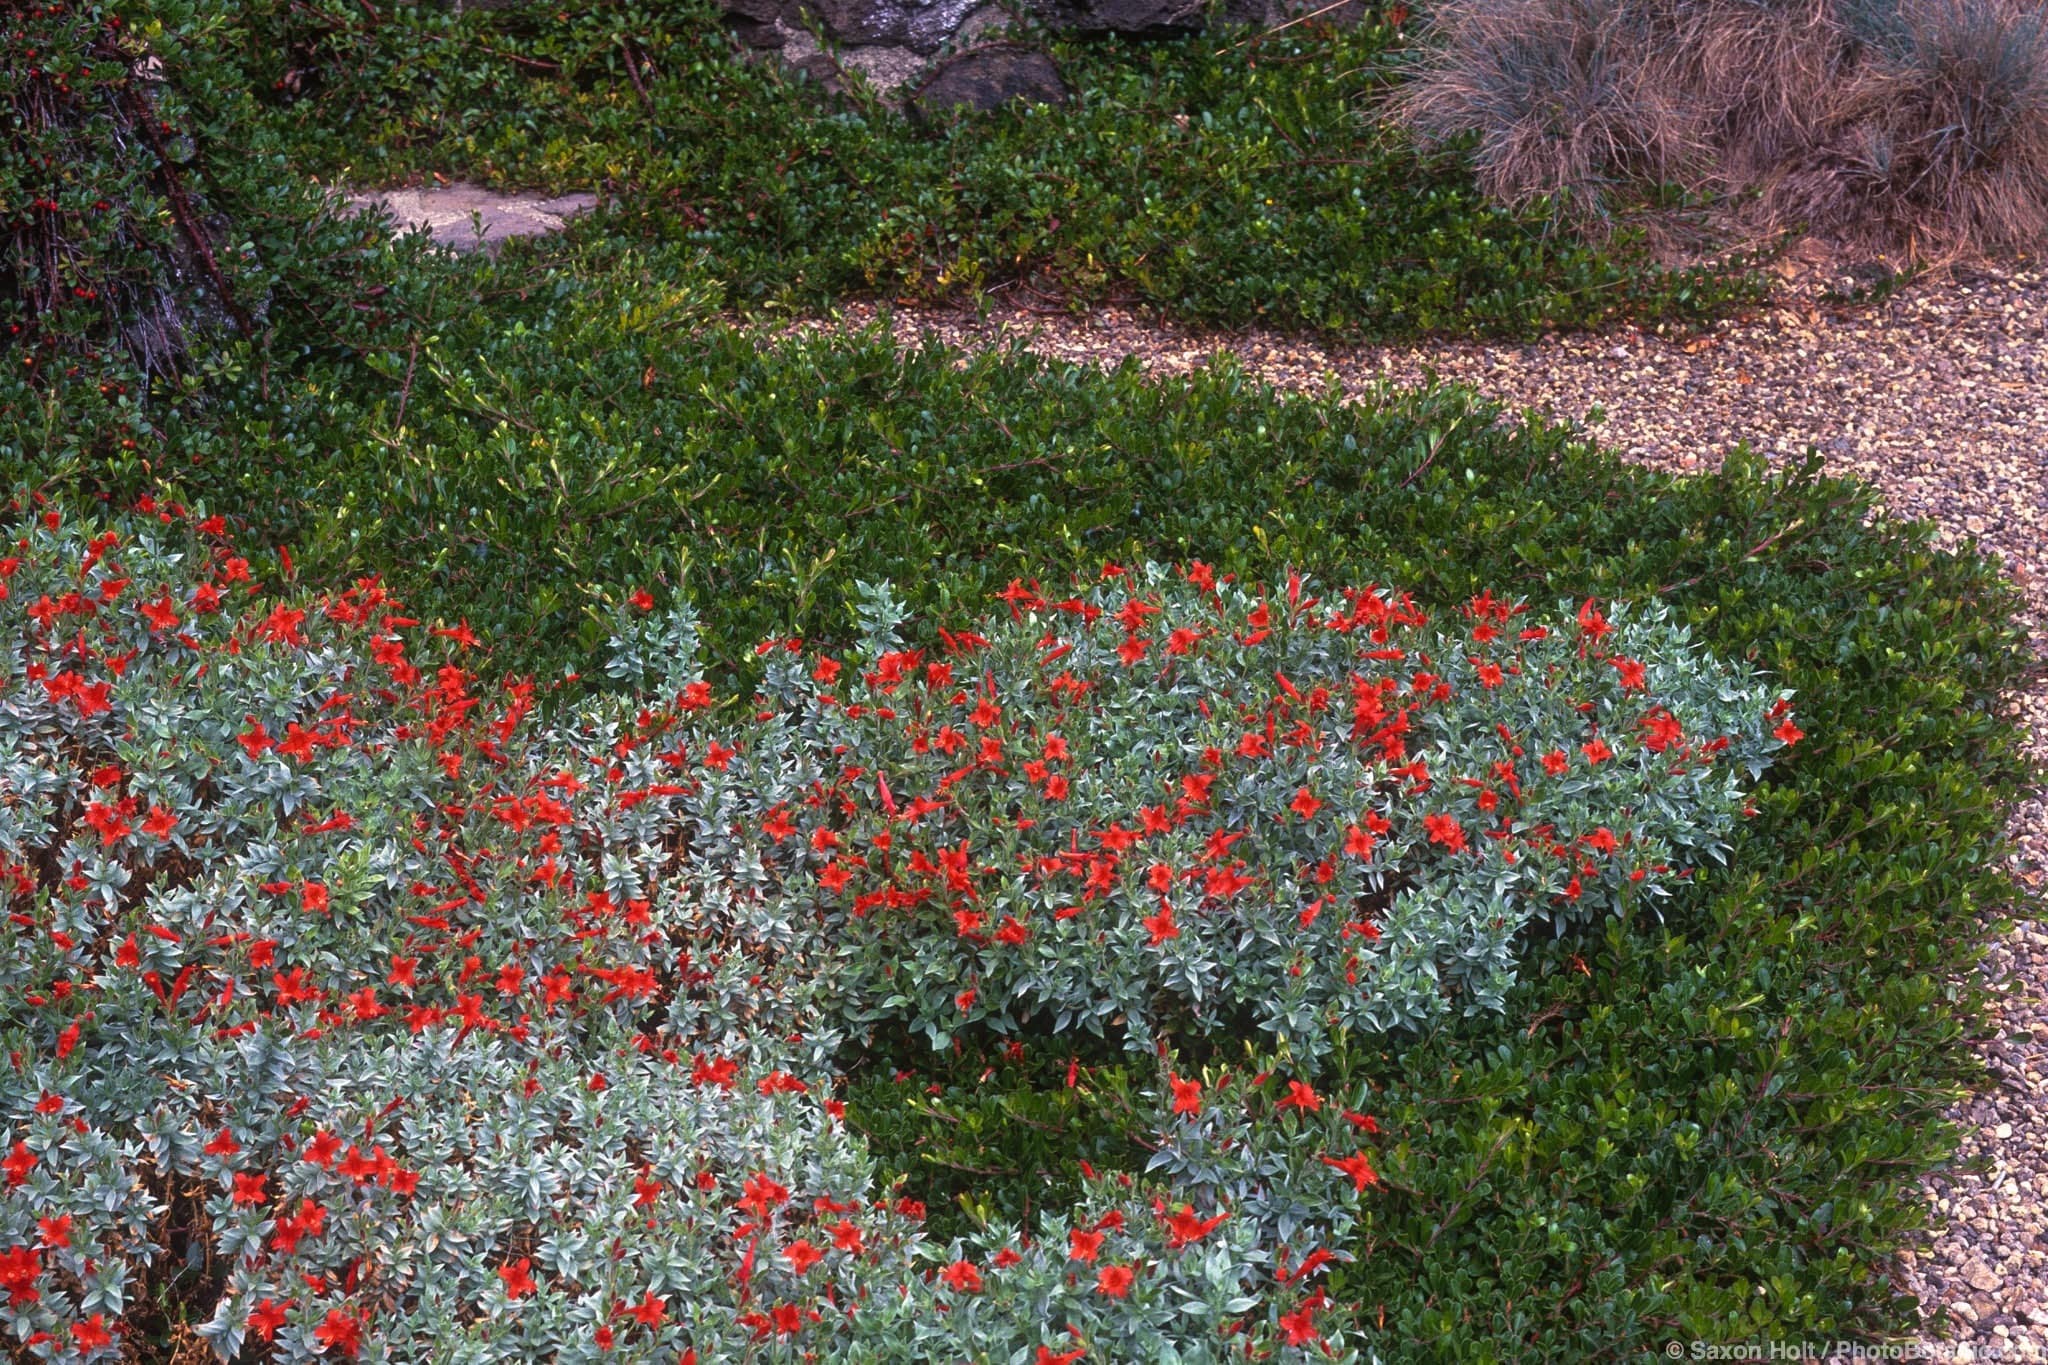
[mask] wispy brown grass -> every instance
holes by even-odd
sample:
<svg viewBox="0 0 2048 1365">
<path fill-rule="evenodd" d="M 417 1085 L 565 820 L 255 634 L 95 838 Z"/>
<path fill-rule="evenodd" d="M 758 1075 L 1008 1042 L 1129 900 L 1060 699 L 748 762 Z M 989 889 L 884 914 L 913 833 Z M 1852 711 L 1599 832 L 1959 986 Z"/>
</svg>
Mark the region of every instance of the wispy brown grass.
<svg viewBox="0 0 2048 1365">
<path fill-rule="evenodd" d="M 1488 192 L 1513 203 L 1551 197 L 1582 227 L 1597 228 L 1656 183 L 1675 184 L 1721 199 L 1729 225 L 1767 233 L 1798 227 L 1867 249 L 1927 259 L 2030 249 L 2048 244 L 2048 4 L 2041 0 L 1449 0 L 1434 12 L 1417 66 L 1392 98 L 1391 114 L 1427 143 L 1474 135 L 1476 171 Z"/>
</svg>

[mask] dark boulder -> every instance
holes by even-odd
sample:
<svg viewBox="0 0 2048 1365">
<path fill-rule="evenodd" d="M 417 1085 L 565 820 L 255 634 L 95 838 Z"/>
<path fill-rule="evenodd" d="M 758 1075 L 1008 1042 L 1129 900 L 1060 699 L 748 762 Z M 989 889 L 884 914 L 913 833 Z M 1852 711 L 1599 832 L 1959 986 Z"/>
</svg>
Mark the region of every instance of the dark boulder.
<svg viewBox="0 0 2048 1365">
<path fill-rule="evenodd" d="M 1054 62 L 1043 52 L 1020 44 L 997 43 L 959 53 L 934 64 L 912 98 L 913 107 L 927 119 L 963 106 L 980 111 L 992 110 L 1012 101 L 1059 103 L 1067 99 L 1067 89 Z"/>
<path fill-rule="evenodd" d="M 1161 35 L 1198 29 L 1203 25 L 1207 10 L 1206 0 L 1043 0 L 1035 7 L 1040 17 L 1053 28 L 1082 33 L 1118 33 L 1136 35 Z"/>
<path fill-rule="evenodd" d="M 800 16 L 806 10 L 815 16 L 824 32 L 840 43 L 850 45 L 901 43 L 907 37 L 912 6 L 897 0 L 805 0 L 804 4 L 794 7 Z"/>
</svg>

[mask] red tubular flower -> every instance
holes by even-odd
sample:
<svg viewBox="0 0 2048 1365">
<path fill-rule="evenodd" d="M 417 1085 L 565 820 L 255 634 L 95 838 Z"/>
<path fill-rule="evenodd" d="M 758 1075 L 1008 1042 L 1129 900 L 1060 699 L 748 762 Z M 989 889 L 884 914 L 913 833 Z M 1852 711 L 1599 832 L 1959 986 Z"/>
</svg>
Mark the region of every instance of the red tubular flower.
<svg viewBox="0 0 2048 1365">
<path fill-rule="evenodd" d="M 1612 628 L 1604 616 L 1595 605 L 1594 599 L 1588 597 L 1579 610 L 1577 620 L 1582 633 L 1590 640 L 1596 641 L 1608 634 Z"/>
<path fill-rule="evenodd" d="M 1305 1113 L 1319 1111 L 1322 1106 L 1322 1099 L 1308 1083 L 1298 1080 L 1289 1080 L 1288 1085 L 1288 1095 L 1274 1105 L 1277 1111 L 1293 1108 Z"/>
<path fill-rule="evenodd" d="M 1302 1346 L 1313 1342 L 1320 1344 L 1321 1338 L 1314 1328 L 1312 1307 L 1305 1305 L 1291 1313 L 1280 1315 L 1279 1324 L 1286 1343 L 1291 1346 Z"/>
<path fill-rule="evenodd" d="M 36 1283 L 43 1270 L 40 1254 L 28 1247 L 16 1247 L 0 1254 L 0 1289 L 6 1290 L 12 1307 L 19 1308 L 39 1300 L 40 1296 Z"/>
<path fill-rule="evenodd" d="M 737 1063 L 728 1058 L 708 1058 L 700 1054 L 694 1059 L 691 1080 L 694 1085 L 714 1085 L 723 1090 L 730 1091 L 735 1085 L 738 1072 Z"/>
<path fill-rule="evenodd" d="M 351 1358 L 358 1354 L 361 1346 L 363 1323 L 356 1317 L 337 1308 L 330 1310 L 321 1324 L 314 1329 L 314 1336 L 324 1350 L 338 1353 Z"/>
<path fill-rule="evenodd" d="M 1377 1183 L 1379 1179 L 1366 1154 L 1361 1152 L 1345 1158 L 1333 1158 L 1326 1154 L 1319 1157 L 1323 1163 L 1352 1178 L 1356 1192 L 1363 1192 L 1368 1185 Z"/>
<path fill-rule="evenodd" d="M 82 1353 L 103 1349 L 112 1344 L 113 1339 L 105 1324 L 103 1314 L 95 1313 L 90 1318 L 71 1325 L 70 1332 L 75 1348 Z"/>
<path fill-rule="evenodd" d="M 1134 1280 L 1134 1272 L 1130 1267 L 1117 1264 L 1109 1264 L 1101 1267 L 1098 1272 L 1096 1286 L 1098 1291 L 1109 1297 L 1122 1298 L 1127 1296 Z"/>
<path fill-rule="evenodd" d="M 767 1097 L 779 1094 L 796 1094 L 809 1093 L 807 1084 L 792 1074 L 780 1069 L 775 1069 L 757 1083 L 757 1092 Z"/>
<path fill-rule="evenodd" d="M 747 1177 L 744 1183 L 742 1198 L 738 1202 L 738 1206 L 757 1220 L 765 1220 L 772 1210 L 788 1200 L 790 1193 L 788 1188 L 764 1174 L 756 1174 Z"/>
<path fill-rule="evenodd" d="M 8 1186 L 14 1188 L 25 1184 L 32 1171 L 39 1163 L 39 1158 L 29 1150 L 24 1142 L 18 1140 L 10 1153 L 4 1160 L 0 1160 L 0 1171 L 4 1171 Z"/>
<path fill-rule="evenodd" d="M 523 1257 L 499 1268 L 497 1274 L 503 1283 L 507 1297 L 515 1300 L 535 1292 L 536 1284 L 530 1273 L 531 1258 Z"/>
<path fill-rule="evenodd" d="M 1430 842 L 1441 845 L 1454 853 L 1464 851 L 1468 846 L 1465 831 L 1454 817 L 1444 814 L 1432 814 L 1424 816 L 1424 826 Z"/>
<path fill-rule="evenodd" d="M 1653 753 L 1661 753 L 1681 739 L 1683 735 L 1682 726 L 1668 710 L 1658 707 L 1643 716 L 1637 723 L 1643 734 L 1643 744 Z"/>
<path fill-rule="evenodd" d="M 1197 1218 L 1191 1205 L 1184 1205 L 1178 1212 L 1162 1215 L 1168 1234 L 1169 1248 L 1180 1248 L 1200 1241 L 1229 1219 L 1229 1213 L 1219 1213 L 1206 1220 Z"/>
<path fill-rule="evenodd" d="M 272 1341 L 277 1330 L 287 1322 L 287 1309 L 292 1301 L 281 1304 L 270 1298 L 264 1298 L 250 1310 L 247 1319 L 247 1328 L 266 1342 Z"/>
</svg>

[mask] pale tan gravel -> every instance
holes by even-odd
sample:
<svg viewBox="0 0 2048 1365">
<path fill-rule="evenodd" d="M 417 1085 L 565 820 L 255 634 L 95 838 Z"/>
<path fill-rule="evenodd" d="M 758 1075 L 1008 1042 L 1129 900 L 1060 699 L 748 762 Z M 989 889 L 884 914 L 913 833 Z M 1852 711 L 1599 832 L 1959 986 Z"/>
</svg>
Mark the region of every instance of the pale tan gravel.
<svg viewBox="0 0 2048 1365">
<path fill-rule="evenodd" d="M 1256 330 L 1221 333 L 1164 324 L 1113 308 L 1085 316 L 893 310 L 889 323 L 905 342 L 927 334 L 973 350 L 1017 338 L 1045 357 L 1113 365 L 1132 355 L 1158 375 L 1186 373 L 1227 348 L 1254 374 L 1284 389 L 1362 393 L 1376 382 L 1461 382 L 1512 406 L 1585 422 L 1606 446 L 1647 465 L 1680 472 L 1713 469 L 1740 440 L 1778 462 L 1818 449 L 1829 469 L 1872 479 L 1891 514 L 1935 520 L 1944 544 L 1976 543 L 2000 556 L 2029 600 L 2036 680 L 2013 704 L 2024 712 L 2037 757 L 2048 763 L 2048 271 L 2038 262 L 1994 270 L 1960 270 L 1908 285 L 1879 303 L 1845 304 L 1824 260 L 1808 256 L 1788 265 L 1772 305 L 1690 336 L 1666 337 L 1634 329 L 1593 336 L 1556 336 L 1528 345 L 1449 342 L 1410 346 L 1338 346 Z M 1917 1348 L 1924 1359 L 2048 1361 L 2048 926 L 2038 894 L 2012 910 L 2013 929 L 1994 939 L 1984 970 L 2000 993 L 1993 1035 L 1982 1040 L 1990 1084 L 1950 1112 L 1967 1132 L 1958 1166 L 1928 1182 L 1938 1231 L 1926 1247 L 1902 1257 L 1897 1282 L 1934 1310 Z M 2021 883 L 2038 890 L 2048 881 L 2048 805 L 2038 795 L 2016 813 L 2011 829 Z M 878 315 L 866 305 L 845 308 L 837 325 L 864 326 Z"/>
</svg>

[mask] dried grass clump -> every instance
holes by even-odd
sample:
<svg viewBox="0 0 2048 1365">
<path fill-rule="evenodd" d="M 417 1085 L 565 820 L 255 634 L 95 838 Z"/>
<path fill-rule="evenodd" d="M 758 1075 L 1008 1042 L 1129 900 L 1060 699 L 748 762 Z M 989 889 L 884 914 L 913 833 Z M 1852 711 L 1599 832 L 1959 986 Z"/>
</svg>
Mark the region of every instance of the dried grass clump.
<svg viewBox="0 0 2048 1365">
<path fill-rule="evenodd" d="M 1770 191 L 1769 200 L 1781 218 L 1805 222 L 1826 235 L 1879 247 L 1903 242 L 1914 255 L 1943 258 L 2039 248 L 2048 241 L 2048 7 L 2009 0 L 1909 0 L 1898 9 L 1895 29 L 1872 46 L 1836 99 L 1834 125 Z"/>
<path fill-rule="evenodd" d="M 1684 54 L 1676 73 L 1674 98 L 1683 108 L 1697 141 L 1709 152 L 1698 173 L 1705 189 L 1725 192 L 1746 187 L 1811 146 L 1826 126 L 1836 92 L 1853 62 L 1854 44 L 1831 0 L 1658 0 L 1660 38 Z"/>
<path fill-rule="evenodd" d="M 1636 0 L 1451 0 L 1430 17 L 1431 42 L 1418 73 L 1395 96 L 1395 110 L 1426 143 L 1478 134 L 1474 157 L 1481 185 L 1490 195 L 1516 204 L 1555 195 L 1583 215 L 1603 207 L 1610 187 L 1633 180 L 1672 178 L 1699 153 L 1674 90 L 1675 63 Z"/>
<path fill-rule="evenodd" d="M 1475 162 L 1483 188 L 1510 203 L 1553 197 L 1582 227 L 1598 225 L 1655 184 L 1677 184 L 1729 204 L 1728 225 L 1769 233 L 1800 226 L 1845 243 L 1926 258 L 2026 249 L 2048 243 L 2048 4 L 2041 0 L 1448 0 L 1435 14 L 1412 76 L 1394 95 L 1391 114 L 1429 145 L 1476 134 Z"/>
</svg>

